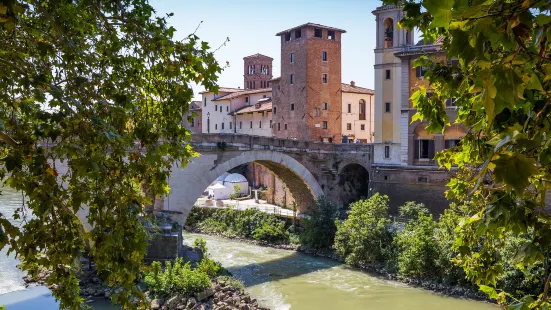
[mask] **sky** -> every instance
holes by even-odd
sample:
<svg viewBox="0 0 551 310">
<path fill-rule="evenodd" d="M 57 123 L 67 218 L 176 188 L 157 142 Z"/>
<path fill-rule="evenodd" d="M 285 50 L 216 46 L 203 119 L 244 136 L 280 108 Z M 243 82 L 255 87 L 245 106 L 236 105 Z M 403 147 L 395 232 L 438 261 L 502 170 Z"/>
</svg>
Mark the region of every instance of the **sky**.
<svg viewBox="0 0 551 310">
<path fill-rule="evenodd" d="M 213 48 L 217 48 L 229 37 L 229 42 L 215 53 L 217 61 L 222 65 L 229 61 L 230 66 L 223 71 L 219 78 L 219 85 L 226 87 L 243 87 L 243 57 L 259 53 L 273 57 L 273 77 L 280 77 L 281 44 L 275 33 L 309 22 L 315 23 L 347 30 L 342 39 L 342 81 L 346 83 L 354 80 L 358 86 L 374 89 L 374 75 L 373 71 L 375 40 L 375 17 L 371 12 L 382 3 L 378 0 L 255 0 L 150 0 L 158 14 L 175 13 L 168 23 L 177 30 L 175 39 L 182 39 L 191 33 L 201 24 L 196 34 Z M 200 86 L 194 86 L 195 98 L 200 100 L 199 92 L 204 89 Z"/>
</svg>

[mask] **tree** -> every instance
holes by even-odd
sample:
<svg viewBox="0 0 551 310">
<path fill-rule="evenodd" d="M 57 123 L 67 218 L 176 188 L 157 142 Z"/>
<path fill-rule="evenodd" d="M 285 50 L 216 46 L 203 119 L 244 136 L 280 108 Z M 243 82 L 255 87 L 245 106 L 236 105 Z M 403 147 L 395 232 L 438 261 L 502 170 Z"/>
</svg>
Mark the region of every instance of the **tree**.
<svg viewBox="0 0 551 310">
<path fill-rule="evenodd" d="M 337 229 L 335 222 L 339 214 L 339 210 L 338 206 L 330 202 L 326 197 L 323 196 L 318 198 L 313 206 L 309 206 L 305 213 L 307 215 L 303 219 L 303 230 L 300 236 L 301 243 L 311 248 L 324 250 L 329 249 L 333 246 L 333 243 Z"/>
<path fill-rule="evenodd" d="M 239 198 L 241 194 L 241 186 L 238 184 L 234 184 L 233 189 L 234 193 L 234 197 L 236 198 Z"/>
<path fill-rule="evenodd" d="M 513 299 L 509 292 L 501 291 L 497 285 L 497 279 L 504 273 L 499 254 L 509 232 L 513 236 L 530 236 L 531 242 L 523 243 L 514 257 L 516 265 L 525 270 L 549 261 L 551 241 L 551 220 L 545 202 L 551 179 L 551 154 L 549 134 L 551 127 L 551 64 L 550 59 L 551 28 L 550 3 L 542 0 L 406 0 L 402 5 L 406 15 L 399 26 L 411 29 L 418 27 L 425 41 L 433 41 L 441 36 L 448 60 L 455 58 L 459 61 L 450 65 L 423 56 L 413 65 L 430 68 L 425 76 L 434 92 L 431 98 L 426 97 L 426 89 L 422 88 L 413 94 L 411 99 L 418 112 L 413 118 L 428 122 L 427 129 L 433 132 L 441 131 L 450 123 L 443 104 L 446 99 L 457 98 L 457 121 L 469 129 L 460 146 L 436 155 L 440 165 L 449 169 L 457 165 L 456 177 L 449 183 L 448 198 L 456 200 L 466 208 L 455 245 L 459 252 L 456 262 L 463 267 L 468 277 L 500 303 L 512 302 L 517 309 L 547 308 L 550 304 L 549 293 L 551 274 L 548 267 L 544 276 L 532 280 L 539 281 L 540 294 Z M 385 0 L 387 4 L 400 2 Z"/>
<path fill-rule="evenodd" d="M 149 235 L 139 218 L 150 199 L 168 193 L 167 177 L 174 165 L 184 166 L 193 152 L 189 144 L 190 132 L 182 126 L 182 119 L 189 116 L 188 109 L 193 93 L 189 83 L 198 83 L 211 90 L 217 90 L 216 79 L 221 70 L 208 44 L 192 34 L 181 40 L 174 40 L 175 29 L 167 25 L 167 16 L 157 16 L 147 0 L 89 1 L 32 1 L 12 0 L 0 3 L 0 177 L 1 183 L 21 192 L 24 198 L 14 217 L 24 219 L 22 227 L 15 227 L 0 213 L 0 249 L 6 246 L 21 260 L 22 268 L 35 277 L 41 268 L 53 270 L 47 284 L 57 284 L 52 294 L 60 301 L 60 308 L 78 309 L 83 301 L 79 296 L 79 286 L 77 277 L 78 259 L 90 244 L 89 250 L 102 280 L 110 285 L 123 288 L 123 292 L 114 296 L 113 300 L 125 307 L 134 307 L 129 301 L 131 296 L 141 296 L 134 283 L 141 278 L 142 263 Z M 85 206 L 90 211 L 86 218 L 93 229 L 85 231 L 77 215 Z M 151 195 L 142 195 L 141 184 L 147 184 Z"/>
</svg>

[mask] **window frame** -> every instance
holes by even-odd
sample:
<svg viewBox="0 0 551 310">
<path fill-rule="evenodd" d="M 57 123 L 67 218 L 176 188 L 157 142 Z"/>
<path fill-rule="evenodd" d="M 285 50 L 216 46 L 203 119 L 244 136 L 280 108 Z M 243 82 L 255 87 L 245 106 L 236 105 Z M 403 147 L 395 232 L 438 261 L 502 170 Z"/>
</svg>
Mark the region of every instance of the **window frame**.
<svg viewBox="0 0 551 310">
<path fill-rule="evenodd" d="M 294 85 L 294 74 L 291 74 L 290 77 L 290 85 Z"/>
<path fill-rule="evenodd" d="M 327 73 L 323 73 L 322 76 L 322 84 L 328 84 L 328 75 Z"/>
<path fill-rule="evenodd" d="M 328 110 L 328 103 L 326 102 L 322 102 L 322 110 Z"/>
<path fill-rule="evenodd" d="M 385 113 L 391 113 L 391 106 L 390 102 L 385 102 Z"/>
<path fill-rule="evenodd" d="M 385 72 L 385 80 L 390 80 L 391 78 L 391 71 L 390 69 L 386 69 Z"/>
<path fill-rule="evenodd" d="M 322 51 L 322 60 L 323 62 L 327 62 L 328 60 L 328 56 L 327 51 Z"/>
<path fill-rule="evenodd" d="M 351 123 L 347 123 L 346 126 L 347 126 L 347 130 L 350 131 L 352 130 L 352 124 Z"/>
<path fill-rule="evenodd" d="M 328 129 L 328 122 L 326 121 L 322 121 L 322 129 Z"/>
<path fill-rule="evenodd" d="M 390 157 L 390 147 L 389 145 L 385 145 L 384 148 L 384 157 L 385 159 L 389 159 Z"/>
</svg>

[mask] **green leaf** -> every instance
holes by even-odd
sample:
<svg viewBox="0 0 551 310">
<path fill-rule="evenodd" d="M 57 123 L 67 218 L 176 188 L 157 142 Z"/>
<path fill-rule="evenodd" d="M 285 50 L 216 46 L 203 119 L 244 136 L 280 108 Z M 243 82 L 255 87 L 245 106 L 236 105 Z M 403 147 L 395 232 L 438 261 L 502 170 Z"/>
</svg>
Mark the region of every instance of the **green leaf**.
<svg viewBox="0 0 551 310">
<path fill-rule="evenodd" d="M 454 0 L 423 0 L 423 5 L 427 10 L 433 17 L 433 20 L 430 27 L 443 27 L 448 30 L 449 24 L 452 19 L 452 8 L 454 4 Z"/>
<path fill-rule="evenodd" d="M 529 178 L 534 175 L 538 174 L 538 170 L 534 164 L 534 161 L 521 154 L 499 154 L 499 158 L 491 162 L 495 165 L 494 171 L 497 182 L 504 183 L 514 189 L 518 193 L 522 193 L 526 187 L 530 184 Z"/>
<path fill-rule="evenodd" d="M 490 297 L 488 298 L 495 299 L 499 296 L 498 295 L 495 289 L 489 286 L 483 285 L 479 285 L 479 290 L 483 292 L 489 296 Z"/>
</svg>

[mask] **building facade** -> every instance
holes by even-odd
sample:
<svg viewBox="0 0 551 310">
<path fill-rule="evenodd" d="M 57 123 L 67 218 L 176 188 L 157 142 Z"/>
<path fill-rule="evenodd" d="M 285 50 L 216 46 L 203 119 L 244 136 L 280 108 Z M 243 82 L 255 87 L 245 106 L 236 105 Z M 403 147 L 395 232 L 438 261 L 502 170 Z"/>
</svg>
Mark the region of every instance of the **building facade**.
<svg viewBox="0 0 551 310">
<path fill-rule="evenodd" d="M 272 68 L 273 58 L 257 53 L 257 54 L 249 56 L 243 58 L 244 62 L 244 89 L 253 89 L 270 88 L 270 81 L 272 78 Z"/>
<path fill-rule="evenodd" d="M 278 33 L 281 43 L 281 75 L 279 79 L 272 80 L 273 128 L 273 135 L 277 137 L 310 141 L 334 142 L 341 143 L 341 111 L 342 107 L 341 84 L 341 35 L 346 31 L 339 29 L 311 23 L 307 23 Z"/>
<path fill-rule="evenodd" d="M 200 101 L 191 101 L 189 110 L 190 114 L 189 118 L 185 118 L 184 121 L 184 126 L 191 130 L 192 133 L 201 133 L 202 131 L 202 102 Z"/>
<path fill-rule="evenodd" d="M 341 114 L 343 143 L 373 143 L 373 136 L 374 124 L 373 120 L 374 112 L 374 91 L 370 89 L 359 87 L 353 81 L 348 84 L 342 83 L 342 105 Z"/>
</svg>

